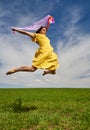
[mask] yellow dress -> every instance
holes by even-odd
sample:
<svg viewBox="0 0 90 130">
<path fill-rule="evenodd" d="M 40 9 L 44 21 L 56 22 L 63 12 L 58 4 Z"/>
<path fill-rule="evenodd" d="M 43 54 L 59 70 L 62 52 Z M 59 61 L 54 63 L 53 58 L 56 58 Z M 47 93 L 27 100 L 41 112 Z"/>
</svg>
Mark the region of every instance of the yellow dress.
<svg viewBox="0 0 90 130">
<path fill-rule="evenodd" d="M 36 67 L 37 68 L 50 70 L 54 70 L 59 66 L 58 62 L 58 58 L 54 51 L 53 50 L 52 46 L 50 45 L 50 41 L 46 35 L 37 33 L 37 35 L 35 32 L 35 38 L 32 38 L 32 41 L 36 42 L 40 47 L 39 48 L 36 52 L 33 60 L 32 65 Z"/>
</svg>

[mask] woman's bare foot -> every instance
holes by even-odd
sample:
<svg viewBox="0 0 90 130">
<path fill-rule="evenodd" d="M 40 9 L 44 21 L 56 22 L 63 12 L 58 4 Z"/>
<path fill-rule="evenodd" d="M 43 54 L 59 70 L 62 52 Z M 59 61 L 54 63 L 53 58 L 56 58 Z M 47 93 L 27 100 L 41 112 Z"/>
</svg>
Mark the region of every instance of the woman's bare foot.
<svg viewBox="0 0 90 130">
<path fill-rule="evenodd" d="M 45 76 L 47 74 L 56 74 L 56 71 L 54 70 L 45 70 L 42 75 Z"/>
<path fill-rule="evenodd" d="M 12 74 L 16 72 L 16 68 L 12 68 L 14 69 L 10 69 L 6 74 L 7 75 Z"/>
</svg>

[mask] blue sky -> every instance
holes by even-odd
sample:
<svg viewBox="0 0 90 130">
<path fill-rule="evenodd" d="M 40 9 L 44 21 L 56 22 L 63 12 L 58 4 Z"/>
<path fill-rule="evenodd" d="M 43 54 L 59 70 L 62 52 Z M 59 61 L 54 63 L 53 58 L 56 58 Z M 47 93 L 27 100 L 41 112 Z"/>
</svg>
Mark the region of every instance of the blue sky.
<svg viewBox="0 0 90 130">
<path fill-rule="evenodd" d="M 9 88 L 18 87 L 77 87 L 75 88 L 82 87 L 90 87 L 90 15 L 90 1 L 88 0 L 87 1 L 83 0 L 48 0 L 42 1 L 44 0 L 0 0 L 0 87 L 4 88 L 5 87 L 11 87 Z M 58 55 L 60 66 L 57 70 L 57 74 L 55 76 L 51 75 L 48 75 L 44 77 L 42 77 L 42 70 L 37 70 L 36 72 L 32 73 L 24 73 L 26 72 L 12 74 L 14 75 L 6 76 L 5 74 L 10 68 L 17 67 L 25 65 L 30 65 L 32 64 L 32 60 L 35 52 L 38 47 L 37 45 L 31 42 L 30 38 L 21 34 L 17 33 L 14 35 L 11 30 L 12 25 L 13 26 L 23 26 L 30 25 L 39 20 L 48 14 L 53 16 L 55 19 L 55 24 L 52 24 L 47 34 L 50 39 L 51 39 L 51 43 L 54 48 L 55 51 Z"/>
</svg>

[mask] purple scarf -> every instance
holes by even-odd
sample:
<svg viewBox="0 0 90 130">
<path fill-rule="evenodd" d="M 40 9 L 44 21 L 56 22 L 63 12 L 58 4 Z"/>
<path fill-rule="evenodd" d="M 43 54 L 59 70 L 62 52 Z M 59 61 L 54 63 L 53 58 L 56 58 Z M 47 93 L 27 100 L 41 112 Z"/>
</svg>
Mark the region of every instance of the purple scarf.
<svg viewBox="0 0 90 130">
<path fill-rule="evenodd" d="M 53 17 L 49 15 L 46 16 L 40 20 L 29 26 L 21 27 L 14 27 L 18 29 L 29 30 L 36 30 L 40 28 L 42 26 L 47 26 L 48 22 L 48 19 L 50 24 L 55 23 L 55 21 Z"/>
</svg>

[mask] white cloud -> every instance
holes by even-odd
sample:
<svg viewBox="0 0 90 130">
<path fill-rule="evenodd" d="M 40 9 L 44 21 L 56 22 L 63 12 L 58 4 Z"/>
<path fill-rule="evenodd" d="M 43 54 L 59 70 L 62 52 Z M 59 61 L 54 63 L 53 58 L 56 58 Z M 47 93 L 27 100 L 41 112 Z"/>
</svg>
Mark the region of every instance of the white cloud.
<svg viewBox="0 0 90 130">
<path fill-rule="evenodd" d="M 73 85 L 77 87 L 90 87 L 90 59 L 89 61 L 90 55 L 90 34 L 82 34 L 81 31 L 77 25 L 76 27 L 77 22 L 79 21 L 80 17 L 79 11 L 75 11 L 77 10 L 74 11 L 70 13 L 71 19 L 67 25 L 67 28 L 63 31 L 64 39 L 62 39 L 59 41 L 58 42 L 58 50 L 59 58 L 61 66 L 59 70 L 58 74 L 60 74 L 60 82 L 63 82 L 63 84 L 69 84 L 73 86 Z"/>
</svg>

